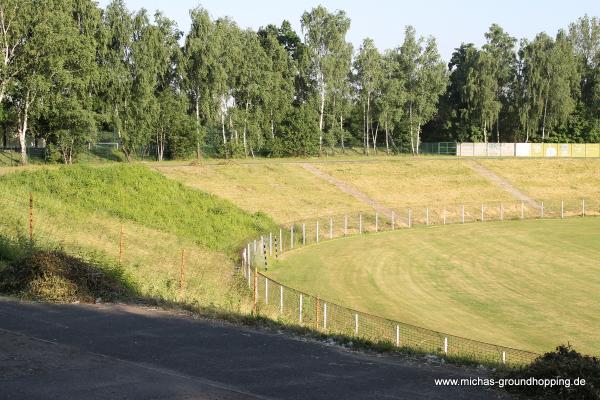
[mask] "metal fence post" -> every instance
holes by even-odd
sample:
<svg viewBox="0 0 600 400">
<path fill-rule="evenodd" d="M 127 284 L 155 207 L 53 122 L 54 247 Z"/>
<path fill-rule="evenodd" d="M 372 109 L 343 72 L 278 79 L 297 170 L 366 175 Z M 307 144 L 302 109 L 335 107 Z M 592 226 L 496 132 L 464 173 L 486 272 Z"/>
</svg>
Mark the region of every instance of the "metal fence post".
<svg viewBox="0 0 600 400">
<path fill-rule="evenodd" d="M 396 346 L 399 347 L 400 347 L 400 329 L 399 325 L 396 325 Z"/>
<path fill-rule="evenodd" d="M 327 330 L 327 303 L 324 302 L 323 305 L 323 329 Z"/>
<path fill-rule="evenodd" d="M 269 278 L 265 277 L 265 304 L 268 304 L 268 279 Z"/>
<path fill-rule="evenodd" d="M 448 337 L 445 337 L 444 340 L 444 352 L 447 356 L 448 352 Z"/>
<path fill-rule="evenodd" d="M 303 301 L 303 297 L 302 292 L 299 296 L 299 324 L 302 324 L 302 317 Z"/>
<path fill-rule="evenodd" d="M 358 314 L 356 312 L 355 314 L 355 332 L 354 332 L 356 336 L 358 336 L 359 328 Z"/>
<path fill-rule="evenodd" d="M 506 364 L 506 351 L 502 351 L 502 363 L 505 364 Z"/>
<path fill-rule="evenodd" d="M 564 217 L 564 201 L 565 200 L 561 201 L 561 219 L 565 218 Z"/>
<path fill-rule="evenodd" d="M 283 287 L 284 286 L 280 285 L 280 314 L 283 314 Z"/>
<path fill-rule="evenodd" d="M 305 223 L 303 223 L 302 228 L 302 244 L 305 245 L 306 243 L 306 228 L 305 230 L 306 226 Z"/>
</svg>

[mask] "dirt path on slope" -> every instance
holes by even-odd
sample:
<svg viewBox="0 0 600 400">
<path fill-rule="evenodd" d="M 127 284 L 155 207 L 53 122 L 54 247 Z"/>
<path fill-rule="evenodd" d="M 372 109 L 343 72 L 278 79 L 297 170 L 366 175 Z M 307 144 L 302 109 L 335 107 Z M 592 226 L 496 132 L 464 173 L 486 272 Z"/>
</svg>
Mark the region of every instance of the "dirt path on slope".
<svg viewBox="0 0 600 400">
<path fill-rule="evenodd" d="M 393 210 L 379 203 L 351 185 L 332 176 L 320 170 L 310 163 L 302 163 L 303 168 L 310 172 L 321 179 L 335 186 L 341 191 L 354 197 L 358 200 L 368 205 L 374 209 L 379 213 L 383 214 L 391 218 Z"/>
<path fill-rule="evenodd" d="M 525 202 L 533 207 L 538 208 L 542 207 L 536 201 L 520 190 L 505 179 L 495 173 L 476 161 L 472 160 L 466 160 L 465 164 L 480 175 L 492 183 L 498 186 L 518 200 Z"/>
</svg>

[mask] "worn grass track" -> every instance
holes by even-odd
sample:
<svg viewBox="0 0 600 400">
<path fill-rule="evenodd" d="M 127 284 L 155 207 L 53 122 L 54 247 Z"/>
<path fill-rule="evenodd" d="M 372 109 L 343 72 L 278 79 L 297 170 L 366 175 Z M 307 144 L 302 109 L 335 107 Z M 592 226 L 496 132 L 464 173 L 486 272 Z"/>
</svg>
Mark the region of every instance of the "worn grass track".
<svg viewBox="0 0 600 400">
<path fill-rule="evenodd" d="M 565 220 L 541 220 L 481 223 L 423 228 L 365 235 L 331 241 L 286 253 L 282 261 L 270 268 L 269 275 L 285 284 L 347 306 L 378 315 L 473 339 L 540 352 L 550 350 L 559 343 L 571 342 L 580 351 L 597 354 L 600 347 L 600 297 L 600 218 L 575 218 Z"/>
</svg>

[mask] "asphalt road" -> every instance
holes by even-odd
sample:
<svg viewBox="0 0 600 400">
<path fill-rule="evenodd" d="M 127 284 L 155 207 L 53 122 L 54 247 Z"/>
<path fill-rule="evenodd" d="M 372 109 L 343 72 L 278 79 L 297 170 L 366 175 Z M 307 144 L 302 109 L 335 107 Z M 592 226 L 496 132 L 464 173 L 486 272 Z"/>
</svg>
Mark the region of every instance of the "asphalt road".
<svg viewBox="0 0 600 400">
<path fill-rule="evenodd" d="M 18 302 L 0 297 L 0 399 L 289 399 L 490 399 L 505 398 L 496 392 L 472 387 L 435 387 L 434 378 L 470 377 L 483 376 L 482 372 L 397 356 L 368 355 L 349 351 L 339 347 L 293 337 L 275 332 L 250 329 L 149 308 L 121 305 L 56 305 Z"/>
</svg>

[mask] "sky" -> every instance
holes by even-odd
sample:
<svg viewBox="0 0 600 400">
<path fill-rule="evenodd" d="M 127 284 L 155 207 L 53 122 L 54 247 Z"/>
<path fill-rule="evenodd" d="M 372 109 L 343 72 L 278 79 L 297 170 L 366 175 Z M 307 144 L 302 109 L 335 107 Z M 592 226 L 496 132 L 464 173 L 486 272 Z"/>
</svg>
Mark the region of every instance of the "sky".
<svg viewBox="0 0 600 400">
<path fill-rule="evenodd" d="M 554 37 L 559 28 L 567 28 L 569 24 L 585 14 L 600 17 L 600 0 L 456 0 L 452 1 L 432 0 L 393 1 L 383 0 L 298 0 L 294 1 L 260 0 L 238 1 L 224 0 L 124 0 L 131 11 L 144 8 L 150 11 L 161 10 L 168 17 L 177 21 L 180 30 L 186 32 L 190 26 L 189 10 L 199 5 L 207 9 L 213 18 L 228 16 L 234 19 L 240 27 L 257 29 L 271 23 L 278 25 L 285 19 L 289 20 L 300 36 L 300 17 L 303 12 L 321 4 L 331 11 L 340 9 L 345 11 L 351 20 L 351 27 L 347 37 L 357 50 L 365 36 L 372 38 L 380 50 L 397 47 L 403 42 L 405 25 L 413 25 L 420 36 L 435 36 L 442 57 L 448 62 L 454 49 L 462 43 L 474 43 L 479 46 L 485 42 L 484 34 L 492 23 L 497 23 L 514 37 L 532 39 L 538 32 L 545 32 Z M 105 7 L 111 0 L 99 0 L 100 7 Z"/>
</svg>

